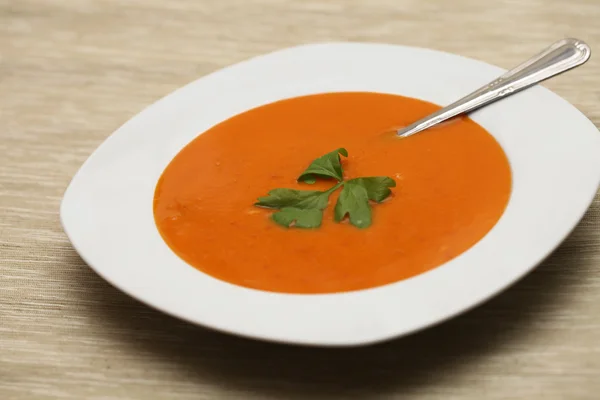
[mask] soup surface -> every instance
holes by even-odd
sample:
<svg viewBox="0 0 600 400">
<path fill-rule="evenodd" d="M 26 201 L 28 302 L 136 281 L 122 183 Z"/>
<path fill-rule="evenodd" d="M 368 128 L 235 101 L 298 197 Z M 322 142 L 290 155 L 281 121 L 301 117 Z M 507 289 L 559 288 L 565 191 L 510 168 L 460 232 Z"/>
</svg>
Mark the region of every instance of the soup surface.
<svg viewBox="0 0 600 400">
<path fill-rule="evenodd" d="M 464 252 L 481 239 L 501 217 L 509 198 L 511 187 L 511 172 L 506 156 L 494 138 L 480 126 L 466 116 L 405 139 L 396 139 L 389 128 L 407 125 L 440 108 L 424 101 L 388 94 L 351 92 L 320 94 L 288 99 L 249 110 L 213 127 L 186 146 L 168 165 L 156 187 L 154 209 L 156 224 L 165 241 L 177 255 L 194 267 L 214 277 L 238 285 L 268 291 L 294 293 L 331 293 L 371 288 L 409 278 L 437 267 Z M 319 181 L 312 186 L 295 180 L 314 159 L 339 147 L 347 148 L 350 156 L 342 160 L 345 177 L 390 176 L 398 184 L 385 202 L 373 206 L 373 225 L 360 230 L 345 221 L 334 223 L 333 209 L 339 190 L 332 195 L 320 229 L 284 228 L 269 218 L 273 211 L 253 206 L 256 199 L 274 188 L 325 190 L 333 185 L 331 181 Z"/>
</svg>

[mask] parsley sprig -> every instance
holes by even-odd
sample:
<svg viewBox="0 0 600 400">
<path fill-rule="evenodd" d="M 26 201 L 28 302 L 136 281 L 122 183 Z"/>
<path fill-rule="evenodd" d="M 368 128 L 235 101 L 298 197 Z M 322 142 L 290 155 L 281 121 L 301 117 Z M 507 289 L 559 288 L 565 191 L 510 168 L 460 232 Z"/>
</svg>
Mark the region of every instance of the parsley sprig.
<svg viewBox="0 0 600 400">
<path fill-rule="evenodd" d="M 342 189 L 334 209 L 334 218 L 337 223 L 347 217 L 350 223 L 359 228 L 368 228 L 372 222 L 372 213 L 370 201 L 380 203 L 392 194 L 390 188 L 395 187 L 396 183 L 392 178 L 383 176 L 354 178 L 349 180 L 344 180 L 341 162 L 341 156 L 348 157 L 347 149 L 339 148 L 314 160 L 297 180 L 304 183 L 313 184 L 319 179 L 334 179 L 338 181 L 335 185 L 325 191 L 279 188 L 269 191 L 267 196 L 259 197 L 254 206 L 280 210 L 272 214 L 272 219 L 277 223 L 285 227 L 316 228 L 322 224 L 323 211 L 328 205 L 330 195 L 342 186 Z"/>
</svg>

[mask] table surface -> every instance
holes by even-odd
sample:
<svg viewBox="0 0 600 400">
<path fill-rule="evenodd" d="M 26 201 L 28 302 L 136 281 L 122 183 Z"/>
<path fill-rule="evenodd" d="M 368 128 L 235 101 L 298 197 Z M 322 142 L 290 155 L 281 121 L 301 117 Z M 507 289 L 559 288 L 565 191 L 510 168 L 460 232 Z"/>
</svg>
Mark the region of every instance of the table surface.
<svg viewBox="0 0 600 400">
<path fill-rule="evenodd" d="M 83 161 L 109 134 L 142 108 L 182 85 L 219 68 L 262 53 L 301 43 L 340 40 L 384 42 L 427 47 L 470 56 L 508 69 L 555 40 L 567 36 L 582 38 L 600 52 L 600 2 L 596 0 L 499 0 L 492 2 L 477 0 L 302 0 L 0 0 L 0 399 L 207 399 L 226 398 L 265 399 L 599 399 L 600 379 L 600 203 L 598 199 L 566 242 L 538 269 L 504 293 L 471 312 L 424 332 L 374 347 L 351 349 L 309 349 L 256 342 L 215 333 L 177 320 L 146 307 L 107 284 L 87 267 L 70 245 L 61 228 L 58 211 L 62 193 Z M 548 82 L 547 86 L 574 104 L 598 126 L 600 122 L 600 60 L 594 57 L 584 67 Z"/>
</svg>

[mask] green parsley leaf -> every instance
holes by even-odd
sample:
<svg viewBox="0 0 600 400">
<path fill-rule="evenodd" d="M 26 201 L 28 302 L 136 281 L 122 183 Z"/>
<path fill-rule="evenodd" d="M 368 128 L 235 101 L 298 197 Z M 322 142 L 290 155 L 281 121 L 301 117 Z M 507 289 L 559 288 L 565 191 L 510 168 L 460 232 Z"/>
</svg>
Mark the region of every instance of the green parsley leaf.
<svg viewBox="0 0 600 400">
<path fill-rule="evenodd" d="M 359 228 L 365 228 L 371 225 L 372 220 L 371 213 L 371 208 L 368 202 L 369 198 L 367 190 L 364 185 L 359 182 L 346 181 L 335 206 L 334 213 L 334 217 L 337 222 L 341 221 L 348 215 L 351 224 Z"/>
<path fill-rule="evenodd" d="M 292 207 L 285 207 L 272 215 L 272 219 L 277 223 L 283 226 L 288 227 L 292 226 L 300 228 L 316 228 L 320 226 L 322 221 L 323 211 L 315 208 L 307 209 L 303 209 Z"/>
<path fill-rule="evenodd" d="M 316 208 L 321 210 L 326 208 L 331 191 L 324 192 L 322 191 L 289 189 L 285 188 L 279 188 L 268 191 L 268 196 L 263 197 L 259 197 L 255 205 L 261 207 L 280 209 L 286 207 L 292 207 L 302 209 Z"/>
<path fill-rule="evenodd" d="M 301 228 L 315 228 L 321 225 L 323 210 L 327 207 L 330 194 L 343 184 L 339 183 L 326 191 L 301 190 L 282 188 L 276 189 L 269 191 L 268 196 L 258 198 L 256 206 L 282 210 L 272 215 L 272 219 L 277 223 L 286 227 L 295 226 Z"/>
<path fill-rule="evenodd" d="M 380 202 L 387 198 L 391 193 L 390 187 L 396 187 L 395 181 L 388 177 L 366 177 L 353 179 L 345 182 L 344 187 L 337 201 L 334 212 L 334 217 L 337 222 L 343 220 L 348 214 L 350 223 L 359 228 L 365 228 L 371 225 L 372 221 L 371 210 L 369 200 Z"/>
<path fill-rule="evenodd" d="M 347 150 L 343 148 L 339 148 L 331 152 L 314 160 L 304 172 L 298 177 L 297 181 L 311 184 L 315 183 L 317 177 L 326 178 L 333 178 L 339 181 L 343 181 L 343 170 L 341 165 L 340 154 L 345 157 L 349 156 Z"/>
<path fill-rule="evenodd" d="M 381 176 L 383 177 L 372 177 L 356 178 L 347 182 L 355 182 L 360 184 L 366 188 L 369 200 L 379 203 L 386 199 L 391 193 L 391 191 L 389 188 L 396 186 L 396 182 L 391 178 Z"/>
</svg>

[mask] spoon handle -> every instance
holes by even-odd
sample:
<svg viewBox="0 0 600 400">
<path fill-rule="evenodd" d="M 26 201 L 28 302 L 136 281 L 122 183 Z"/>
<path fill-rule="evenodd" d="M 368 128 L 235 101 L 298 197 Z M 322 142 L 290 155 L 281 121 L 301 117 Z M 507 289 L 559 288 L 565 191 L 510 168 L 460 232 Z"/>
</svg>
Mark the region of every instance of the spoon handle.
<svg viewBox="0 0 600 400">
<path fill-rule="evenodd" d="M 558 41 L 540 53 L 504 74 L 495 80 L 455 102 L 406 127 L 397 131 L 398 137 L 407 137 L 460 114 L 466 113 L 508 96 L 530 86 L 585 63 L 591 55 L 591 49 L 584 41 L 569 38 Z"/>
</svg>

